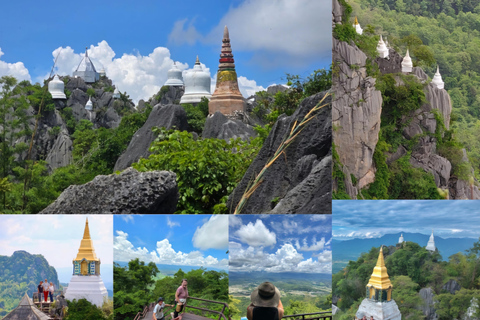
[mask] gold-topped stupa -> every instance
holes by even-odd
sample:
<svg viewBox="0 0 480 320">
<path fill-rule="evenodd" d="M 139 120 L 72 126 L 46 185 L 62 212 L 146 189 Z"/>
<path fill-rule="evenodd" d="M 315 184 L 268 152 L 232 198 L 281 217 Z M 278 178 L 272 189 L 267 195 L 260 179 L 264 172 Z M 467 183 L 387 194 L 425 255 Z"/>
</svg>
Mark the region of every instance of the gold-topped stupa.
<svg viewBox="0 0 480 320">
<path fill-rule="evenodd" d="M 74 274 L 80 274 L 84 275 L 91 274 L 99 274 L 100 264 L 100 259 L 97 258 L 90 235 L 89 227 L 87 218 L 85 226 L 83 238 L 81 241 L 79 249 L 76 257 L 73 261 L 74 267 Z"/>
<path fill-rule="evenodd" d="M 367 294 L 368 298 L 378 301 L 390 301 L 393 286 L 390 281 L 385 264 L 383 254 L 383 247 L 381 247 L 380 250 L 376 265 L 371 276 L 369 281 L 366 287 L 367 289 Z"/>
</svg>

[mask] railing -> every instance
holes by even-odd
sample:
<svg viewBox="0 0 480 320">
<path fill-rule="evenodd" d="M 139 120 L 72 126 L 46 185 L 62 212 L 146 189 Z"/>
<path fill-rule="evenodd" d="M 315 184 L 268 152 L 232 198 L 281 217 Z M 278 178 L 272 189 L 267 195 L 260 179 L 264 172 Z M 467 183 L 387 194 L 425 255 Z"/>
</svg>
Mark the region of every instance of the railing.
<svg viewBox="0 0 480 320">
<path fill-rule="evenodd" d="M 284 315 L 282 319 L 301 320 L 317 320 L 319 319 L 332 320 L 332 313 L 331 311 L 327 311 L 325 312 L 307 313 L 303 314 L 289 315 Z"/>
<path fill-rule="evenodd" d="M 187 307 L 203 311 L 214 313 L 219 315 L 218 320 L 220 320 L 222 318 L 225 320 L 230 320 L 230 318 L 228 319 L 225 317 L 224 312 L 227 307 L 228 309 L 228 304 L 223 302 L 209 300 L 191 297 L 188 297 L 187 301 L 190 300 L 195 300 L 207 302 L 217 304 L 223 305 L 222 311 L 216 311 L 194 306 L 190 306 L 185 303 L 184 307 L 186 311 L 186 309 Z"/>
<path fill-rule="evenodd" d="M 138 312 L 134 319 L 135 320 L 141 320 L 139 319 L 144 318 L 147 313 L 153 308 L 154 304 L 155 303 L 151 303 L 151 304 L 145 306 L 143 312 Z"/>
<path fill-rule="evenodd" d="M 44 295 L 42 291 L 42 293 L 36 292 L 34 292 L 32 296 L 32 301 L 33 303 L 45 303 L 44 300 Z M 52 294 L 54 301 L 56 296 L 63 293 L 63 291 L 59 290 L 57 290 Z M 37 298 L 37 302 L 35 300 L 35 298 Z M 53 302 L 52 300 L 51 302 Z"/>
</svg>

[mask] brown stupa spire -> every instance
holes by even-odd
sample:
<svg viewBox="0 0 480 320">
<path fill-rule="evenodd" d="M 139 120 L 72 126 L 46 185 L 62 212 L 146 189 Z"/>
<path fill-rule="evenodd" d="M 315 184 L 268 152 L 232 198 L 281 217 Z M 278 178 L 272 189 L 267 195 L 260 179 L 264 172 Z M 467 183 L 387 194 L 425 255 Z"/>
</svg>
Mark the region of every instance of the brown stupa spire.
<svg viewBox="0 0 480 320">
<path fill-rule="evenodd" d="M 229 32 L 227 26 L 225 26 L 223 36 L 221 52 L 219 62 L 219 68 L 217 74 L 217 78 L 216 87 L 209 103 L 209 113 L 213 114 L 217 111 L 227 115 L 233 115 L 235 110 L 245 112 L 245 101 L 239 90 L 233 55 L 230 43 Z"/>
</svg>

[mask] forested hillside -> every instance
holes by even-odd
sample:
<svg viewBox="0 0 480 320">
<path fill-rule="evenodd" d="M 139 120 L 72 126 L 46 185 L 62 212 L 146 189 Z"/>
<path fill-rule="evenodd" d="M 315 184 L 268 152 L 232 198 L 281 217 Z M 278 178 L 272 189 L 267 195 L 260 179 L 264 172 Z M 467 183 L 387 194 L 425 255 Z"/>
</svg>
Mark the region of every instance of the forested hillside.
<svg viewBox="0 0 480 320">
<path fill-rule="evenodd" d="M 393 287 L 392 297 L 398 306 L 404 319 L 435 319 L 436 315 L 440 319 L 463 319 L 474 299 L 480 299 L 480 240 L 465 252 L 459 252 L 440 262 L 441 257 L 438 251 L 433 253 L 413 242 L 406 242 L 402 245 L 383 247 L 386 268 Z M 358 260 L 349 262 L 347 267 L 333 275 L 333 302 L 342 310 L 338 313 L 339 319 L 352 319 L 365 295 L 365 288 L 370 278 L 378 258 L 379 248 L 374 246 L 368 253 L 363 253 Z M 480 310 L 473 308 L 473 314 L 478 317 Z"/>
<path fill-rule="evenodd" d="M 455 138 L 465 147 L 478 179 L 480 163 L 480 11 L 480 0 L 464 1 L 450 0 L 440 1 L 400 0 L 396 1 L 372 0 L 354 0 L 349 2 L 353 9 L 352 16 L 358 16 L 358 20 L 367 32 L 374 30 L 376 34 L 381 34 L 387 37 L 388 41 L 393 48 L 404 55 L 408 45 L 412 57 L 423 68 L 426 73 L 432 77 L 438 64 L 447 91 L 451 96 L 453 108 L 451 126 L 455 131 Z"/>
</svg>

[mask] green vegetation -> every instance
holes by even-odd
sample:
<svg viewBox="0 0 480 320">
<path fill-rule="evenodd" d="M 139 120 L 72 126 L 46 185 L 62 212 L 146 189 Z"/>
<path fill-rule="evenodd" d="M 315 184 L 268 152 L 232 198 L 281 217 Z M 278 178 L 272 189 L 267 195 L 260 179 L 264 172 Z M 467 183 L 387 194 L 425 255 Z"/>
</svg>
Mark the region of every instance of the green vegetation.
<svg viewBox="0 0 480 320">
<path fill-rule="evenodd" d="M 230 194 L 241 179 L 251 162 L 258 152 L 261 146 L 258 138 L 246 142 L 238 139 L 227 142 L 221 139 L 195 139 L 191 133 L 172 130 L 154 129 L 158 137 L 150 148 L 152 155 L 147 159 L 141 159 L 138 163 L 131 165 L 139 171 L 160 170 L 170 170 L 176 173 L 180 197 L 177 207 L 178 212 L 189 213 L 204 213 L 211 212 L 215 204 L 219 203 L 222 198 Z"/>
<path fill-rule="evenodd" d="M 189 104 L 183 104 L 182 106 L 185 110 L 187 114 L 187 121 L 189 126 L 192 131 L 197 133 L 201 135 L 203 131 L 206 119 L 209 113 L 208 108 L 208 103 L 209 101 L 206 97 L 202 97 L 200 103 L 196 106 Z"/>
<path fill-rule="evenodd" d="M 470 304 L 472 297 L 480 298 L 480 239 L 465 253 L 460 252 L 449 257 L 449 261 L 443 261 L 438 251 L 434 253 L 429 252 L 424 248 L 413 242 L 408 242 L 404 245 L 395 247 L 391 246 L 383 248 L 386 267 L 394 289 L 392 295 L 402 314 L 402 318 L 415 319 L 423 319 L 424 315 L 418 308 L 424 303 L 418 292 L 422 288 L 431 287 L 435 294 L 435 309 L 441 320 L 446 319 L 459 319 L 463 318 Z M 365 288 L 378 258 L 379 248 L 374 247 L 368 253 L 364 253 L 355 261 L 350 261 L 344 269 L 333 275 L 333 295 L 338 297 L 338 306 L 342 311 L 339 315 L 339 320 L 352 319 L 360 303 L 365 297 Z M 454 280 L 459 283 L 462 289 L 454 294 L 449 293 L 442 289 L 443 285 L 450 280 Z"/>
<path fill-rule="evenodd" d="M 128 268 L 122 268 L 117 265 L 114 266 L 114 309 L 115 319 L 124 320 L 133 319 L 137 313 L 142 311 L 144 306 L 152 302 L 156 302 L 159 296 L 164 298 L 166 304 L 173 304 L 175 292 L 184 278 L 188 279 L 188 290 L 190 296 L 198 298 L 223 302 L 228 302 L 228 277 L 226 272 L 208 271 L 202 268 L 189 271 L 187 274 L 180 269 L 173 277 L 164 276 L 159 279 L 158 273 L 158 269 L 152 261 L 147 265 L 143 262 L 136 259 L 128 262 Z M 187 305 L 198 306 L 220 311 L 222 307 L 218 305 L 200 303 L 194 300 L 189 300 Z M 196 310 L 187 308 L 187 312 L 194 312 L 199 315 Z M 214 320 L 219 316 L 211 315 Z M 167 312 L 172 311 L 167 307 Z"/>
<path fill-rule="evenodd" d="M 450 161 L 454 162 L 458 155 L 458 150 L 465 147 L 477 179 L 479 178 L 480 160 L 480 90 L 480 40 L 480 23 L 480 1 L 442 1 L 408 0 L 397 1 L 389 0 L 356 0 L 348 2 L 362 26 L 374 25 L 375 32 L 388 36 L 389 43 L 403 55 L 408 47 L 415 65 L 419 65 L 423 67 L 426 73 L 432 77 L 438 64 L 447 90 L 451 97 L 453 108 L 452 121 L 450 125 L 456 140 L 454 150 L 442 150 L 447 154 L 452 154 Z M 472 176 L 466 165 L 456 164 L 453 170 L 455 175 L 461 177 Z M 348 23 L 352 23 L 353 19 L 349 18 Z"/>
<path fill-rule="evenodd" d="M 113 312 L 112 308 L 113 306 L 111 301 L 105 300 L 101 308 L 99 308 L 85 299 L 75 300 L 69 301 L 67 310 L 66 315 L 64 318 L 66 320 L 82 320 L 86 319 L 107 320 L 113 320 Z"/>
</svg>

